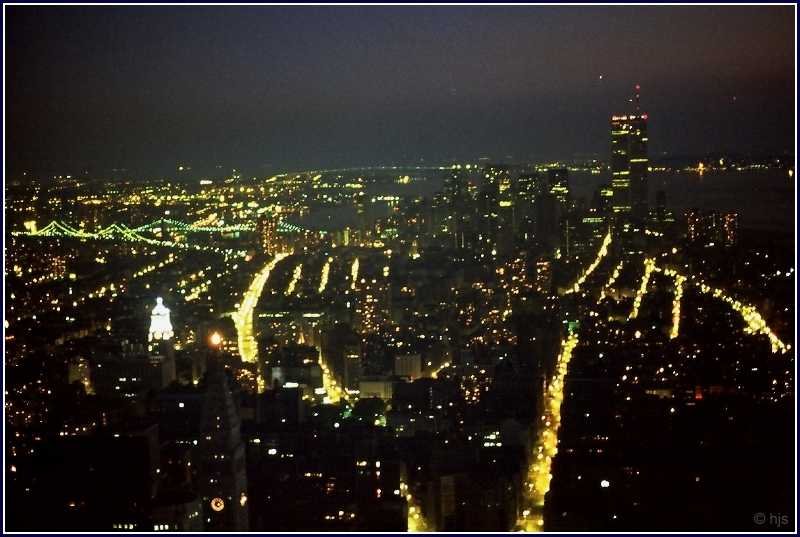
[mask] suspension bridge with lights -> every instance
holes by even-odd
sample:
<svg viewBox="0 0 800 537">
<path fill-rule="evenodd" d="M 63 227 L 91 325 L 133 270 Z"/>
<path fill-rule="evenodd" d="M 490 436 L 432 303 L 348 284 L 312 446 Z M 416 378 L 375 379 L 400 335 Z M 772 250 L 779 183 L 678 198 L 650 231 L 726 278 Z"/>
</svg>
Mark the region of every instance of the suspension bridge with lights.
<svg viewBox="0 0 800 537">
<path fill-rule="evenodd" d="M 202 251 L 211 251 L 226 254 L 245 254 L 234 250 L 169 240 L 161 240 L 145 236 L 142 232 L 153 231 L 164 225 L 165 220 L 161 219 L 135 228 L 128 227 L 124 224 L 113 223 L 92 233 L 59 221 L 52 221 L 42 229 L 34 231 L 18 231 L 12 232 L 12 236 L 25 236 L 43 238 L 73 238 L 81 240 L 104 240 L 142 243 L 157 246 Z M 188 227 L 178 229 L 205 232 L 229 232 L 233 230 L 239 230 L 239 226 L 204 227 L 191 228 L 193 226 L 177 221 L 168 221 L 177 224 L 181 224 Z"/>
</svg>

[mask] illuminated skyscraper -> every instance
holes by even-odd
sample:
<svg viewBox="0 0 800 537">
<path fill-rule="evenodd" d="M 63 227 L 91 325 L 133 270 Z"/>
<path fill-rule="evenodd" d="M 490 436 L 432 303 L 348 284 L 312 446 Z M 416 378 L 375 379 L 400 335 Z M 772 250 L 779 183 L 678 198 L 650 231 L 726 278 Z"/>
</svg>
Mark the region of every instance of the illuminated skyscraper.
<svg viewBox="0 0 800 537">
<path fill-rule="evenodd" d="M 567 212 L 565 211 L 571 207 L 571 199 L 568 175 L 569 175 L 567 168 L 556 168 L 548 170 L 548 183 L 549 193 L 557 199 L 561 207 L 562 211 Z"/>
<path fill-rule="evenodd" d="M 172 340 L 174 333 L 170 317 L 170 310 L 165 306 L 161 297 L 156 297 L 156 304 L 151 313 L 151 321 L 148 333 L 148 342 L 149 366 L 146 374 L 125 374 L 123 377 L 146 378 L 149 385 L 160 389 L 175 381 L 176 375 L 176 367 Z M 137 369 L 142 366 L 135 359 L 130 365 Z"/>
<path fill-rule="evenodd" d="M 280 249 L 277 248 L 277 219 L 270 217 L 263 217 L 258 221 L 257 228 L 259 243 L 262 251 L 269 253 L 276 252 Z"/>
<path fill-rule="evenodd" d="M 648 114 L 640 112 L 639 95 L 640 86 L 636 84 L 634 98 L 630 101 L 634 102 L 634 112 L 630 114 L 611 116 L 611 136 L 612 148 L 611 162 L 613 198 L 612 208 L 615 213 L 632 213 L 635 217 L 644 218 L 647 212 L 647 201 L 648 145 L 647 124 Z"/>
<path fill-rule="evenodd" d="M 362 334 L 372 334 L 377 332 L 383 327 L 387 326 L 390 322 L 391 301 L 389 281 L 385 278 L 362 278 L 356 288 L 356 301 L 354 325 Z"/>
<path fill-rule="evenodd" d="M 148 342 L 159 341 L 169 341 L 174 335 L 170 317 L 170 310 L 164 305 L 162 297 L 156 297 L 156 305 L 153 309 L 151 315 L 151 322 L 148 335 Z"/>
<path fill-rule="evenodd" d="M 484 179 L 477 198 L 478 216 L 477 223 L 478 235 L 478 243 L 482 252 L 486 254 L 496 248 L 499 238 L 504 231 L 508 223 L 503 221 L 510 215 L 506 212 L 502 216 L 499 210 L 501 194 L 510 195 L 510 174 L 508 166 L 494 165 L 485 165 L 484 170 Z"/>
<path fill-rule="evenodd" d="M 727 246 L 733 246 L 737 244 L 738 226 L 738 213 L 734 212 L 723 213 L 721 220 L 722 230 L 722 234 L 721 232 L 723 243 Z"/>
<path fill-rule="evenodd" d="M 691 243 L 699 239 L 702 223 L 701 215 L 697 209 L 693 209 L 686 212 L 686 234 L 687 238 Z"/>
<path fill-rule="evenodd" d="M 708 211 L 702 212 L 697 209 L 693 209 L 686 212 L 686 234 L 688 241 L 693 242 L 718 243 L 727 246 L 733 246 L 737 244 L 738 234 L 738 213 L 732 212 L 720 213 L 716 211 Z"/>
<path fill-rule="evenodd" d="M 533 239 L 536 234 L 536 211 L 544 189 L 545 180 L 539 173 L 533 172 L 526 172 L 519 175 L 516 186 L 515 193 L 515 207 L 518 221 L 517 226 L 518 234 L 526 240 Z"/>
</svg>

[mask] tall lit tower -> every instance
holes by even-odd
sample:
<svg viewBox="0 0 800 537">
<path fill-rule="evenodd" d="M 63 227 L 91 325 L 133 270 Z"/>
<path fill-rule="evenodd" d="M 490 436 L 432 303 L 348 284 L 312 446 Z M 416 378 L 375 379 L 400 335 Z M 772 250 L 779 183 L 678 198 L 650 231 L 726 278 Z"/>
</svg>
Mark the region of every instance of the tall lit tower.
<svg viewBox="0 0 800 537">
<path fill-rule="evenodd" d="M 156 304 L 151 313 L 151 321 L 148 333 L 148 343 L 149 361 L 152 368 L 151 373 L 155 380 L 153 386 L 164 387 L 175 381 L 176 375 L 176 367 L 174 355 L 174 348 L 171 340 L 174 335 L 173 328 L 170 318 L 170 310 L 164 305 L 162 297 L 156 297 Z"/>
<path fill-rule="evenodd" d="M 156 297 L 156 304 L 151 313 L 151 322 L 148 335 L 148 342 L 161 341 L 168 341 L 173 337 L 174 333 L 170 318 L 170 310 L 164 305 L 162 297 Z"/>
<path fill-rule="evenodd" d="M 637 218 L 646 218 L 648 205 L 647 201 L 648 145 L 647 125 L 648 115 L 640 110 L 640 87 L 637 83 L 634 89 L 634 96 L 630 100 L 634 109 L 632 113 L 611 116 L 611 162 L 613 198 L 612 208 L 615 213 L 631 214 Z"/>
</svg>

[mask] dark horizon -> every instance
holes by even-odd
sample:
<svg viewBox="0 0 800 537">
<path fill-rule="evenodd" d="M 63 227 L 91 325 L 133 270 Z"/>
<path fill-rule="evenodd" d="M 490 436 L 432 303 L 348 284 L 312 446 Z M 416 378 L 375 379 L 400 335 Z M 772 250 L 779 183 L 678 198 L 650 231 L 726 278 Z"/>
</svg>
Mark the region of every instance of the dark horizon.
<svg viewBox="0 0 800 537">
<path fill-rule="evenodd" d="M 642 84 L 642 108 L 650 114 L 652 158 L 715 153 L 784 154 L 793 150 L 793 7 L 548 7 L 325 7 L 51 7 L 13 6 L 8 8 L 7 172 L 12 176 L 26 170 L 98 171 L 124 167 L 142 176 L 168 174 L 182 163 L 202 171 L 220 165 L 265 175 L 283 170 L 345 167 L 372 164 L 438 164 L 452 159 L 549 160 L 591 156 L 608 158 L 608 116 L 626 111 L 633 84 Z"/>
</svg>

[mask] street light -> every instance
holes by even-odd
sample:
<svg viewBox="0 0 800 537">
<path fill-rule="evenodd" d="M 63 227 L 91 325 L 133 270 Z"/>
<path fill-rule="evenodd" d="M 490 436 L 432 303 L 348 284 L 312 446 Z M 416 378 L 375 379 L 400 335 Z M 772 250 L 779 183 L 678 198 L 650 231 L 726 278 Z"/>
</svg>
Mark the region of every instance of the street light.
<svg viewBox="0 0 800 537">
<path fill-rule="evenodd" d="M 210 336 L 209 338 L 209 342 L 211 346 L 215 347 L 219 347 L 223 341 L 223 339 L 222 335 L 218 332 L 213 332 Z"/>
</svg>

